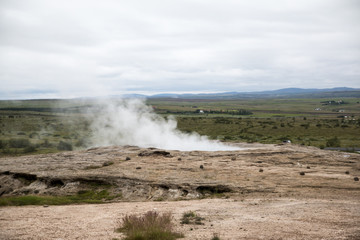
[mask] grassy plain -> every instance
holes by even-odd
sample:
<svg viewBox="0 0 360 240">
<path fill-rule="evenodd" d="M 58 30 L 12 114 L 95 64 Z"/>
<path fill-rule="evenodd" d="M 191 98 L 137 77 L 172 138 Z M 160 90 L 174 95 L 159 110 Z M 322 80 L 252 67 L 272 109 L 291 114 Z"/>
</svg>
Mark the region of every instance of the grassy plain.
<svg viewBox="0 0 360 240">
<path fill-rule="evenodd" d="M 239 141 L 269 143 L 279 143 L 285 140 L 291 140 L 293 143 L 314 146 L 323 148 L 328 147 L 339 147 L 352 149 L 360 147 L 360 109 L 359 98 L 348 98 L 346 99 L 275 99 L 231 100 L 194 100 L 172 99 L 157 99 L 148 101 L 148 103 L 156 107 L 155 109 L 158 113 L 165 114 L 176 114 L 178 122 L 178 128 L 183 131 L 190 132 L 194 131 L 202 135 L 206 135 L 213 139 L 217 139 L 227 141 Z M 235 112 L 239 109 L 245 109 L 253 114 L 250 115 L 240 115 Z M 197 113 L 200 110 L 205 113 Z"/>
<path fill-rule="evenodd" d="M 178 129 L 187 132 L 194 132 L 224 141 L 239 141 L 269 143 L 279 143 L 285 140 L 290 140 L 294 143 L 314 146 L 322 148 L 329 147 L 360 148 L 360 98 L 336 99 L 270 99 L 220 100 L 148 99 L 147 104 L 152 105 L 156 113 L 166 116 L 174 115 L 178 122 Z M 24 100 L 22 101 L 0 101 L 0 155 L 13 155 L 46 153 L 85 148 L 91 145 L 90 139 L 91 135 L 90 121 L 82 110 L 94 104 L 94 100 Z"/>
</svg>

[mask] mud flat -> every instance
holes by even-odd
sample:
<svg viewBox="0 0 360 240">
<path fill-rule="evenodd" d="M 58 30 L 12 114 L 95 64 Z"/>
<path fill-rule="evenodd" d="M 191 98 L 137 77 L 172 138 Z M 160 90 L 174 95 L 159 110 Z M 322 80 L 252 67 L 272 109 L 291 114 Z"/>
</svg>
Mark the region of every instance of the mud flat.
<svg viewBox="0 0 360 240">
<path fill-rule="evenodd" d="M 160 212 L 173 212 L 177 229 L 185 234 L 185 239 L 211 239 L 213 233 L 218 233 L 221 239 L 360 239 L 360 182 L 355 180 L 360 174 L 360 155 L 287 144 L 277 145 L 242 144 L 243 150 L 235 151 L 204 152 L 198 151 L 185 152 L 156 149 L 142 149 L 134 146 L 95 148 L 82 151 L 66 152 L 56 154 L 27 156 L 12 158 L 1 158 L 0 163 L 0 197 L 24 195 L 45 195 L 60 196 L 73 194 L 90 189 L 100 190 L 105 189 L 118 197 L 106 204 L 91 205 L 87 204 L 64 206 L 38 206 L 0 207 L 0 239 L 102 239 L 121 238 L 121 234 L 113 232 L 119 219 L 126 214 L 135 213 L 141 214 L 154 209 Z M 190 210 L 195 211 L 205 218 L 204 225 L 180 225 L 181 214 Z"/>
</svg>

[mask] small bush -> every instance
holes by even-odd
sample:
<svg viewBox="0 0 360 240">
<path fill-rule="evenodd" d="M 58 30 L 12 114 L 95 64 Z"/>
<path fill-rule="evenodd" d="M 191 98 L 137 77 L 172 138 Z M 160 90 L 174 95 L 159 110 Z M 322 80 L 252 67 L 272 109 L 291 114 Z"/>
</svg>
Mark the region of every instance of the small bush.
<svg viewBox="0 0 360 240">
<path fill-rule="evenodd" d="M 305 124 L 301 124 L 300 126 L 305 127 L 303 128 L 308 129 L 310 125 L 309 123 Z"/>
<path fill-rule="evenodd" d="M 22 138 L 20 139 L 10 139 L 9 142 L 9 146 L 12 148 L 25 148 L 29 146 L 30 146 L 30 141 L 28 139 L 24 139 Z"/>
<path fill-rule="evenodd" d="M 202 220 L 204 220 L 205 219 L 201 217 L 194 212 L 190 211 L 183 213 L 183 216 L 181 220 L 181 224 L 188 224 L 203 225 Z"/>
<path fill-rule="evenodd" d="M 31 145 L 27 146 L 25 149 L 24 147 L 23 153 L 31 153 L 36 151 L 36 147 L 34 145 Z"/>
<path fill-rule="evenodd" d="M 52 146 L 52 145 L 49 141 L 48 139 L 45 139 L 43 143 L 40 144 L 40 146 L 48 148 Z"/>
<path fill-rule="evenodd" d="M 72 151 L 73 149 L 72 145 L 70 145 L 72 144 L 67 142 L 61 141 L 60 141 L 57 147 L 58 150 L 63 151 Z"/>
<path fill-rule="evenodd" d="M 213 240 L 220 240 L 220 238 L 218 234 L 216 233 L 214 233 L 212 238 L 210 239 Z"/>
<path fill-rule="evenodd" d="M 340 147 L 341 144 L 339 139 L 335 136 L 335 137 L 332 138 L 327 140 L 326 145 L 328 147 Z"/>
<path fill-rule="evenodd" d="M 170 213 L 165 213 L 161 215 L 154 211 L 149 211 L 142 216 L 130 215 L 126 215 L 122 220 L 122 225 L 116 230 L 125 234 L 126 236 L 123 240 L 155 240 L 159 239 L 164 240 L 172 240 L 183 237 L 183 235 L 172 231 L 173 228 L 172 217 Z"/>
</svg>

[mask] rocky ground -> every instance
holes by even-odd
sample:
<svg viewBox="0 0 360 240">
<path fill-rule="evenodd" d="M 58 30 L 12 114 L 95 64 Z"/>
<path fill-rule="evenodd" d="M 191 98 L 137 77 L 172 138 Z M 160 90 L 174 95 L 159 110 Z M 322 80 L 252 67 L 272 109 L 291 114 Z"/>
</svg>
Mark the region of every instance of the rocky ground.
<svg viewBox="0 0 360 240">
<path fill-rule="evenodd" d="M 282 145 L 238 144 L 242 149 L 237 151 L 202 152 L 198 151 L 186 152 L 151 149 L 142 149 L 134 146 L 95 148 L 86 150 L 47 155 L 37 155 L 0 159 L 0 193 L 3 197 L 15 195 L 70 195 L 86 189 L 105 189 L 120 196 L 111 203 L 99 205 L 44 206 L 0 207 L 0 239 L 104 239 L 121 238 L 121 234 L 115 233 L 114 229 L 120 218 L 126 214 L 135 213 L 141 214 L 154 209 L 161 212 L 169 211 L 173 213 L 178 230 L 185 234 L 186 239 L 210 239 L 214 233 L 220 234 L 220 239 L 360 239 L 360 183 L 356 177 L 360 177 L 360 154 L 355 154 L 322 150 L 315 148 L 288 144 Z M 205 218 L 204 225 L 180 225 L 181 214 L 189 210 L 195 211 Z"/>
</svg>

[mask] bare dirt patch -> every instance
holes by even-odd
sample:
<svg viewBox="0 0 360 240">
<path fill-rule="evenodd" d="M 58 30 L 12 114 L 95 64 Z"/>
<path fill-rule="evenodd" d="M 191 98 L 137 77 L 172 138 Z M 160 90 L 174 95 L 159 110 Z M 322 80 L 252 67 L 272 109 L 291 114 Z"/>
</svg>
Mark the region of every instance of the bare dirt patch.
<svg viewBox="0 0 360 240">
<path fill-rule="evenodd" d="M 337 200 L 332 201 L 316 199 L 303 200 L 287 198 L 279 199 L 254 198 L 241 201 L 232 199 L 209 199 L 185 201 L 157 202 L 126 202 L 95 205 L 50 206 L 45 208 L 41 206 L 9 207 L 0 209 L 1 217 L 1 239 L 104 239 L 121 238 L 122 234 L 114 232 L 120 218 L 127 214 L 142 214 L 150 210 L 155 210 L 161 212 L 172 212 L 176 223 L 176 230 L 185 234 L 185 239 L 211 239 L 213 233 L 218 233 L 222 239 L 359 239 L 360 235 L 359 227 L 360 221 L 360 202 Z M 203 225 L 181 225 L 180 220 L 183 213 L 189 211 L 194 211 L 204 218 Z"/>
</svg>

